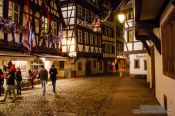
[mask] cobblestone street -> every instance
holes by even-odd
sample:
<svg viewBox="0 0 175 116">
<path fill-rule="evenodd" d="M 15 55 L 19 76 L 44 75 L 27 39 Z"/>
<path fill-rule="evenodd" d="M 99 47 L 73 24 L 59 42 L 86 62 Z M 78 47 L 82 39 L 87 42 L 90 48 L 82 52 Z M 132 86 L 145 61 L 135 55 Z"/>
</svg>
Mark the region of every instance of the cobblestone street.
<svg viewBox="0 0 175 116">
<path fill-rule="evenodd" d="M 121 78 L 116 76 L 112 75 L 110 76 L 73 78 L 59 79 L 57 82 L 57 92 L 55 95 L 52 91 L 52 86 L 50 82 L 47 85 L 47 93 L 44 97 L 42 94 L 40 85 L 35 86 L 35 89 L 22 91 L 22 95 L 17 97 L 17 99 L 13 104 L 9 98 L 5 103 L 0 103 L 0 116 L 105 116 L 130 116 L 134 115 L 132 111 L 138 109 L 142 105 L 153 105 L 158 105 L 156 98 L 153 96 L 152 91 L 148 87 L 145 79 L 137 79 L 129 77 Z M 160 114 L 155 115 L 151 114 L 145 115 L 146 116 L 165 116 Z M 0 100 L 4 99 L 0 96 Z M 140 113 L 139 116 L 143 116 Z"/>
<path fill-rule="evenodd" d="M 90 77 L 81 78 L 61 79 L 57 81 L 57 92 L 55 95 L 52 91 L 52 87 L 51 83 L 47 83 L 47 93 L 44 97 L 42 94 L 40 85 L 35 87 L 33 90 L 22 91 L 22 96 L 18 96 L 17 100 L 13 103 L 11 103 L 11 100 L 7 99 L 6 103 L 1 103 L 0 106 L 0 116 L 58 116 L 56 115 L 61 116 L 68 115 L 72 116 L 77 115 L 81 116 L 86 115 L 92 116 L 95 115 L 102 114 L 105 109 L 106 104 L 112 89 L 116 83 L 117 79 L 112 77 L 106 77 L 98 77 L 88 78 Z M 4 98 L 0 96 L 1 100 Z"/>
</svg>

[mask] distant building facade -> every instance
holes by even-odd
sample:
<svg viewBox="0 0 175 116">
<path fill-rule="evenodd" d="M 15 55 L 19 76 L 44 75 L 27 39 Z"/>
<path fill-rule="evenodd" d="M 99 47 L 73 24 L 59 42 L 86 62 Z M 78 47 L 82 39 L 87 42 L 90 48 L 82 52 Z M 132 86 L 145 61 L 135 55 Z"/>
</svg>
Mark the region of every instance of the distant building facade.
<svg viewBox="0 0 175 116">
<path fill-rule="evenodd" d="M 74 1 L 71 2 L 67 0 L 63 0 L 65 1 L 61 1 L 62 13 L 64 18 L 67 25 L 67 28 L 63 30 L 62 50 L 64 53 L 68 53 L 70 57 L 69 61 L 68 59 L 68 64 L 65 65 L 69 66 L 69 68 L 74 76 L 83 76 L 107 72 L 111 72 L 111 63 L 113 59 L 114 59 L 116 55 L 115 53 L 115 49 L 114 28 L 113 21 L 104 21 L 106 22 L 101 21 L 101 31 L 93 31 L 92 24 L 95 18 L 101 13 L 100 9 L 106 10 L 107 13 L 104 16 L 100 17 L 100 21 L 101 20 L 107 16 L 110 7 L 108 1 L 105 1 L 105 5 L 104 5 L 100 8 L 98 0 L 85 0 L 76 2 Z"/>
<path fill-rule="evenodd" d="M 123 11 L 126 17 L 126 20 L 124 24 L 124 55 L 129 58 L 129 71 L 131 75 L 146 75 L 147 73 L 147 55 L 146 50 L 143 45 L 138 39 L 137 41 L 134 34 L 135 34 L 134 16 L 134 11 L 133 4 L 132 0 L 130 0 L 127 4 L 123 9 L 122 11 Z"/>
</svg>

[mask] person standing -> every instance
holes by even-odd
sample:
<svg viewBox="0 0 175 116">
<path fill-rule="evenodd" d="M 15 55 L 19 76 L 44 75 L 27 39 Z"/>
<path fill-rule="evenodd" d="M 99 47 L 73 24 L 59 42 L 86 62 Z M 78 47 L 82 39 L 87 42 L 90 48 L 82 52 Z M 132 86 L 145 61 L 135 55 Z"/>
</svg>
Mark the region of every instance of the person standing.
<svg viewBox="0 0 175 116">
<path fill-rule="evenodd" d="M 40 78 L 43 91 L 43 95 L 45 95 L 46 91 L 46 84 L 48 80 L 48 72 L 44 67 L 44 65 L 41 65 L 41 69 L 42 68 L 40 72 L 39 73 L 39 78 Z"/>
<path fill-rule="evenodd" d="M 34 78 L 33 74 L 31 70 L 28 70 L 29 78 L 30 82 L 32 86 L 32 90 L 34 87 L 34 81 L 33 83 Z"/>
<path fill-rule="evenodd" d="M 2 69 L 0 69 L 0 97 L 3 92 L 3 87 L 4 79 L 4 75 Z"/>
<path fill-rule="evenodd" d="M 52 67 L 51 67 L 49 72 L 50 76 L 50 80 L 52 81 L 53 91 L 55 93 L 56 93 L 56 89 L 55 91 L 56 85 L 56 80 L 57 70 L 53 64 Z"/>
<path fill-rule="evenodd" d="M 20 94 L 21 96 L 21 85 L 22 77 L 20 68 L 17 68 L 16 75 L 17 89 L 17 94 Z"/>
<path fill-rule="evenodd" d="M 11 65 L 11 67 L 9 64 L 8 69 L 8 73 L 6 77 L 7 81 L 7 88 L 5 94 L 3 102 L 4 101 L 5 102 L 8 94 L 8 92 L 9 94 L 12 89 L 13 98 L 12 102 L 14 102 L 16 100 L 15 87 L 15 74 L 16 70 L 15 65 Z"/>
</svg>

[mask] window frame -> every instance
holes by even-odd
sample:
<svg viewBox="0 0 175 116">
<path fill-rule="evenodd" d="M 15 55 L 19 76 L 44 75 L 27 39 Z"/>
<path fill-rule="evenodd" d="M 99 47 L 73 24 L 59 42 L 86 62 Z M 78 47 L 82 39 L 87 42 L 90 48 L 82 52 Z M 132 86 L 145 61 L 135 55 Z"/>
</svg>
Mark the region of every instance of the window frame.
<svg viewBox="0 0 175 116">
<path fill-rule="evenodd" d="M 134 59 L 134 68 L 136 69 L 140 69 L 140 59 Z M 137 64 L 138 61 L 138 66 Z"/>
<path fill-rule="evenodd" d="M 171 14 L 167 16 L 167 18 L 164 22 L 161 27 L 162 47 L 162 60 L 163 64 L 162 65 L 163 73 L 164 75 L 169 77 L 175 80 L 175 45 L 174 47 L 175 41 L 175 32 L 174 34 L 175 26 L 175 9 L 170 13 Z"/>
<path fill-rule="evenodd" d="M 64 69 L 65 65 L 65 61 L 59 61 L 59 67 L 60 69 Z"/>
<path fill-rule="evenodd" d="M 9 1 L 8 11 L 8 17 L 10 17 L 9 15 L 10 15 L 10 9 L 12 13 L 11 14 L 13 16 L 11 16 L 12 19 L 11 20 L 17 23 L 19 23 L 20 17 L 20 5 L 17 4 L 11 1 Z M 15 18 L 15 17 L 16 13 L 18 17 L 17 22 Z M 18 10 L 17 12 L 15 7 L 17 6 Z M 12 4 L 12 8 L 10 8 L 10 4 Z"/>
</svg>

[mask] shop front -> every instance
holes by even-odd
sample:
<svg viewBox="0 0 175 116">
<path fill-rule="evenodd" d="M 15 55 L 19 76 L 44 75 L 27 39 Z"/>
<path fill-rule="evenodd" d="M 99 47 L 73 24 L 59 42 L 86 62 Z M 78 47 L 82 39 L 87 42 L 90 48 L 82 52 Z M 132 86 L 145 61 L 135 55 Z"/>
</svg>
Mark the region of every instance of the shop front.
<svg viewBox="0 0 175 116">
<path fill-rule="evenodd" d="M 22 73 L 22 77 L 24 78 L 28 78 L 28 70 L 32 69 L 31 68 L 30 65 L 31 67 L 31 60 L 32 62 L 34 57 L 28 54 L 18 53 L 20 52 L 5 51 L 0 51 L 0 69 L 2 69 L 5 73 L 5 68 L 10 60 L 11 62 L 12 60 L 13 65 L 14 63 L 16 68 L 19 67 Z"/>
<path fill-rule="evenodd" d="M 61 77 L 68 77 L 67 75 L 67 73 L 68 75 L 67 70 L 65 66 L 67 60 L 66 59 L 68 58 L 64 57 L 55 55 L 45 54 L 34 54 L 36 57 L 37 55 L 37 57 L 32 64 L 33 69 L 40 71 L 38 70 L 40 70 L 40 66 L 43 65 L 44 65 L 46 70 L 49 71 L 52 65 L 54 65 L 58 72 L 58 75 L 56 76 Z"/>
</svg>

